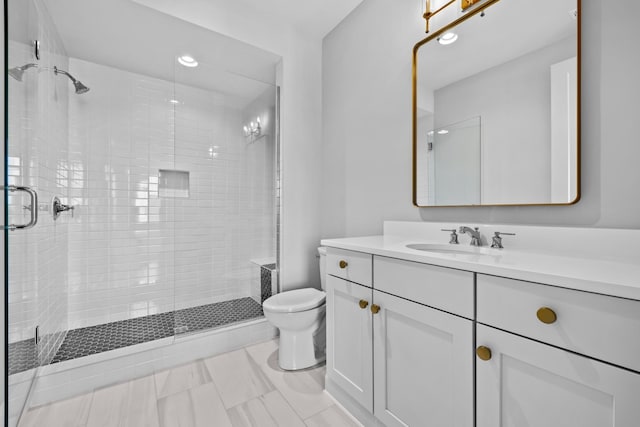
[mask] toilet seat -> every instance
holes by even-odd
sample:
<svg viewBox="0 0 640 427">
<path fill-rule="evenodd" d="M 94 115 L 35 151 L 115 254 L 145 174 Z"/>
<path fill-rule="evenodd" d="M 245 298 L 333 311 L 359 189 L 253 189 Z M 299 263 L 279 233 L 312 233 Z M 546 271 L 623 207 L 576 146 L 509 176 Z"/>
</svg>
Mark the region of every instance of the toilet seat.
<svg viewBox="0 0 640 427">
<path fill-rule="evenodd" d="M 320 306 L 325 303 L 326 297 L 326 292 L 313 288 L 306 288 L 288 291 L 277 294 L 267 299 L 263 303 L 263 308 L 272 312 L 289 313 L 309 310 Z"/>
</svg>

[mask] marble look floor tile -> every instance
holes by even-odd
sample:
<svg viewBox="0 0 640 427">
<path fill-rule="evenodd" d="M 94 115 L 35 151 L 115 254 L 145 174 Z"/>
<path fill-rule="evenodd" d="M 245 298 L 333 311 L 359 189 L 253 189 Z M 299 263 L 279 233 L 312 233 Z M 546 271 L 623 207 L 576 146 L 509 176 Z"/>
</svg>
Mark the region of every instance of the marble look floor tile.
<svg viewBox="0 0 640 427">
<path fill-rule="evenodd" d="M 272 391 L 274 387 L 264 373 L 248 355 L 244 349 L 227 353 L 205 360 L 204 362 L 218 390 L 226 408 L 230 408 L 254 398 Z"/>
<path fill-rule="evenodd" d="M 202 360 L 199 360 L 192 363 L 184 365 L 171 369 L 156 373 L 155 375 L 156 389 L 158 399 L 177 393 L 182 392 L 189 389 L 206 383 L 211 382 L 211 377 Z"/>
<path fill-rule="evenodd" d="M 155 380 L 152 375 L 129 382 L 127 404 L 124 415 L 120 424 L 121 427 L 159 427 L 157 403 L 155 385 Z"/>
<path fill-rule="evenodd" d="M 362 425 L 345 412 L 343 409 L 336 405 L 332 405 L 327 409 L 305 420 L 306 426 L 311 427 L 362 427 Z"/>
<path fill-rule="evenodd" d="M 81 396 L 32 409 L 24 414 L 20 422 L 19 427 L 84 427 L 87 422 L 90 407 L 92 399 L 92 392 Z"/>
<path fill-rule="evenodd" d="M 93 397 L 87 422 L 87 427 L 118 427 L 121 419 L 123 419 L 127 405 L 129 383 L 123 383 L 113 386 L 97 390 L 93 393 Z"/>
<path fill-rule="evenodd" d="M 171 395 L 161 399 L 158 402 L 158 409 L 161 427 L 207 427 L 211 426 L 220 427 L 231 427 L 232 425 L 218 392 L 213 383 L 208 383 L 203 385 L 192 388 L 186 391 Z"/>
<path fill-rule="evenodd" d="M 305 425 L 278 391 L 273 391 L 262 396 L 253 399 L 229 409 L 229 414 L 233 427 L 304 427 Z"/>
<path fill-rule="evenodd" d="M 324 365 L 315 368 L 298 371 L 284 371 L 278 365 L 278 343 L 276 339 L 245 348 L 250 356 L 266 375 L 273 384 L 282 394 L 296 412 L 302 419 L 306 419 L 328 408 L 334 404 L 333 400 L 324 391 L 324 380 L 326 369 Z"/>
</svg>

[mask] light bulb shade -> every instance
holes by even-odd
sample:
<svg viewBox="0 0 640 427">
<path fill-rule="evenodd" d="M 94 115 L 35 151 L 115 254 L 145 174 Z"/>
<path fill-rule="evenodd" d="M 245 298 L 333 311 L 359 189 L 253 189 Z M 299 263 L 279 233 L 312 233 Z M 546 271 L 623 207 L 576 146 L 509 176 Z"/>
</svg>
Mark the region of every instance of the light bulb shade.
<svg viewBox="0 0 640 427">
<path fill-rule="evenodd" d="M 448 32 L 437 38 L 438 42 L 442 45 L 448 45 L 453 43 L 458 39 L 458 35 L 456 33 L 452 32 Z"/>
<path fill-rule="evenodd" d="M 190 67 L 190 68 L 198 66 L 198 62 L 192 56 L 188 55 L 182 55 L 177 59 L 180 64 L 186 67 Z"/>
</svg>

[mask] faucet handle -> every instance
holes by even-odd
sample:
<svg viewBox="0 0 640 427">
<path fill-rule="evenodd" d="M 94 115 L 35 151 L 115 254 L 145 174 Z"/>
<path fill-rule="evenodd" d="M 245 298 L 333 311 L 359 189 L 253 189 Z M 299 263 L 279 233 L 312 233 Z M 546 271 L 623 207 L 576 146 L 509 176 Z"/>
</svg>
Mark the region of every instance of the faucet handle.
<svg viewBox="0 0 640 427">
<path fill-rule="evenodd" d="M 454 229 L 441 229 L 441 231 L 446 231 L 451 233 L 450 235 L 450 239 L 449 243 L 452 244 L 458 244 L 458 236 L 456 232 L 458 230 Z"/>
<path fill-rule="evenodd" d="M 502 242 L 502 238 L 501 236 L 505 235 L 514 236 L 517 234 L 513 233 L 508 233 L 496 231 L 495 233 L 494 231 L 494 235 L 492 238 L 492 243 L 491 247 L 494 248 L 502 249 L 503 247 Z"/>
</svg>

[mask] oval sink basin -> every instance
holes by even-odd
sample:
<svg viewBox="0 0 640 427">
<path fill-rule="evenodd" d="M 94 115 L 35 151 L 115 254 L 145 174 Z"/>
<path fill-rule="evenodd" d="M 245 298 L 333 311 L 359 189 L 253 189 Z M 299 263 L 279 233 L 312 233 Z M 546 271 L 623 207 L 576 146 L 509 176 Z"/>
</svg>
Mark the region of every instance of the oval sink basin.
<svg viewBox="0 0 640 427">
<path fill-rule="evenodd" d="M 471 246 L 436 244 L 429 244 L 415 243 L 406 245 L 407 248 L 422 251 L 444 254 L 467 255 L 482 255 L 495 256 L 499 255 L 496 250 L 494 250 L 487 248 Z"/>
</svg>

